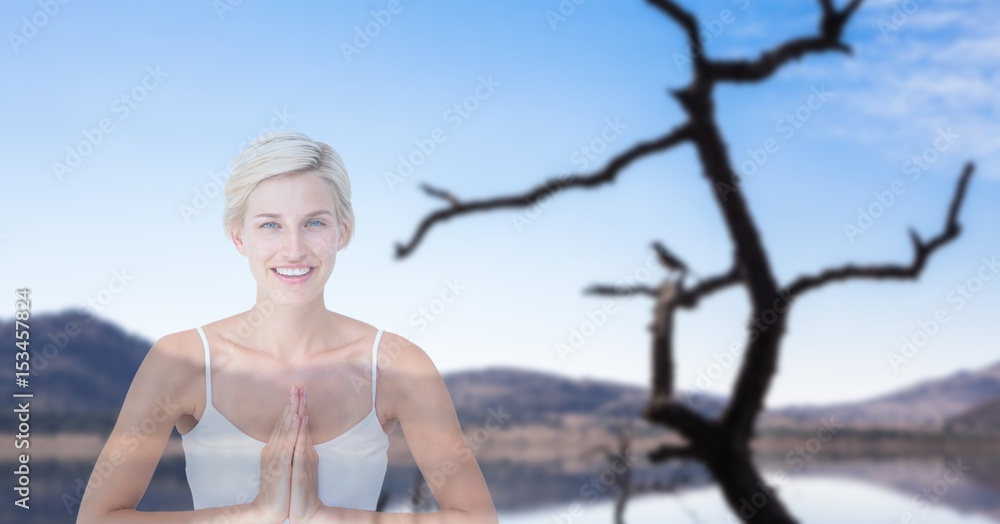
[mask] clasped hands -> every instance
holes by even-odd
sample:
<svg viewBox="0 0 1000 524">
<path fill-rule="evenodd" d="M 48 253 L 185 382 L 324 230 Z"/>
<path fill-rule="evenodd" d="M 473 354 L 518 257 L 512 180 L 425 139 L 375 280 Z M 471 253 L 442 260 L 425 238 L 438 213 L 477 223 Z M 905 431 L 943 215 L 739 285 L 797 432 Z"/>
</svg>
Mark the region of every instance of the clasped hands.
<svg viewBox="0 0 1000 524">
<path fill-rule="evenodd" d="M 289 403 L 276 423 L 270 438 L 261 452 L 261 477 L 259 491 L 253 502 L 254 508 L 266 521 L 281 524 L 287 519 L 293 524 L 305 524 L 324 506 L 318 495 L 318 454 L 312 444 L 306 412 L 306 389 L 293 386 L 290 393 Z"/>
</svg>

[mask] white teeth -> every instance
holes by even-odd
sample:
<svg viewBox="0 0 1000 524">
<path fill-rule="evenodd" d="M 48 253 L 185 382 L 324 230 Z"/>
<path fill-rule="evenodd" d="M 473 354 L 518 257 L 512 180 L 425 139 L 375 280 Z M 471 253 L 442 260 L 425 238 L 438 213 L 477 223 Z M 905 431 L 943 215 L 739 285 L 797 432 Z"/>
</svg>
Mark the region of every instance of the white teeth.
<svg viewBox="0 0 1000 524">
<path fill-rule="evenodd" d="M 312 268 L 276 268 L 276 271 L 280 274 L 286 276 L 301 276 L 307 274 Z"/>
</svg>

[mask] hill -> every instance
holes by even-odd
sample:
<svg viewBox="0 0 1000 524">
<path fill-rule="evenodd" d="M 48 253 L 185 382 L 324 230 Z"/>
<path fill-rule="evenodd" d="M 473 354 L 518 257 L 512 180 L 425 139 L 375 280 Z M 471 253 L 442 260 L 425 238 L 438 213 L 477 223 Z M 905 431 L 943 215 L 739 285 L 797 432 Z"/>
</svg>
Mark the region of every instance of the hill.
<svg viewBox="0 0 1000 524">
<path fill-rule="evenodd" d="M 761 426 L 768 427 L 799 424 L 805 422 L 814 423 L 823 417 L 833 417 L 839 421 L 853 426 L 870 427 L 940 429 L 949 419 L 986 402 L 1000 398 L 1000 361 L 981 370 L 957 372 L 942 378 L 926 380 L 901 390 L 863 401 L 815 406 L 796 406 L 770 410 L 760 420 Z"/>
<path fill-rule="evenodd" d="M 134 375 L 152 342 L 80 310 L 70 310 L 54 314 L 38 314 L 31 319 L 33 361 L 31 386 L 37 393 L 34 404 L 37 412 L 60 417 L 60 429 L 69 430 L 82 424 L 81 419 L 114 419 Z M 511 414 L 513 423 L 559 426 L 567 415 L 602 418 L 622 416 L 638 417 L 648 398 L 648 388 L 593 379 L 578 380 L 540 371 L 508 367 L 494 367 L 443 374 L 463 426 L 480 424 L 488 409 L 502 406 Z M 945 377 L 923 381 L 910 387 L 863 401 L 813 406 L 793 406 L 767 410 L 758 423 L 763 428 L 795 426 L 829 417 L 856 427 L 939 428 L 966 429 L 1000 426 L 1000 362 L 980 370 L 958 372 Z M 718 416 L 725 399 L 700 394 L 696 409 L 711 417 Z M 13 321 L 0 323 L 0 337 L 13 348 Z"/>
</svg>

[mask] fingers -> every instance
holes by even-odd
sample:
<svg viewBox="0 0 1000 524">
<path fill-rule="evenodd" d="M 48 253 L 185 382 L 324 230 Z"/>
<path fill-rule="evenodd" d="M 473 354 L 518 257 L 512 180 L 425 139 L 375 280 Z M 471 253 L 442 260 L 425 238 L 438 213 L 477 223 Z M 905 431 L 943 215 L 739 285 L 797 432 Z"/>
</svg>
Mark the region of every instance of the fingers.
<svg viewBox="0 0 1000 524">
<path fill-rule="evenodd" d="M 306 407 L 307 401 L 306 388 L 302 387 L 299 391 L 301 400 L 298 405 L 298 409 L 296 413 L 298 422 L 297 433 L 295 441 L 295 446 L 296 450 L 301 449 L 309 449 L 302 446 L 303 438 L 307 441 L 310 441 L 308 445 L 311 446 L 310 438 L 307 424 L 308 418 Z"/>
<path fill-rule="evenodd" d="M 286 428 L 279 437 L 282 444 L 282 449 L 288 451 L 282 455 L 288 456 L 290 462 L 301 424 L 302 416 L 298 413 L 302 410 L 301 405 L 301 389 L 293 386 L 293 394 L 288 409 L 290 412 L 286 418 Z"/>
<path fill-rule="evenodd" d="M 299 429 L 302 424 L 301 417 L 298 413 L 302 410 L 302 391 L 294 386 L 290 389 L 289 400 L 275 424 L 271 437 L 261 451 L 261 477 L 260 488 L 255 502 L 266 508 L 273 515 L 287 515 L 289 502 L 295 450 L 295 443 L 299 437 Z"/>
<path fill-rule="evenodd" d="M 305 411 L 305 389 L 293 385 L 290 391 L 289 401 L 276 423 L 268 443 L 272 442 L 281 450 L 287 450 L 289 456 L 294 448 Z"/>
<path fill-rule="evenodd" d="M 277 420 L 274 427 L 269 441 L 279 442 L 283 432 L 287 427 L 289 420 L 288 416 L 293 408 L 293 404 L 296 400 L 296 388 L 293 386 L 290 392 L 289 400 L 281 414 Z"/>
<path fill-rule="evenodd" d="M 291 522 L 305 522 L 310 520 L 323 505 L 318 494 L 318 455 L 312 445 L 308 422 L 310 417 L 306 415 L 301 421 L 296 442 L 290 489 L 289 516 Z"/>
<path fill-rule="evenodd" d="M 296 451 L 305 450 L 309 449 L 308 446 L 311 446 L 311 439 L 308 427 L 308 415 L 307 415 L 301 419 L 295 446 Z"/>
<path fill-rule="evenodd" d="M 300 401 L 298 405 L 296 412 L 300 417 L 304 417 L 306 414 L 307 396 L 307 392 L 306 387 L 299 388 L 300 397 Z"/>
<path fill-rule="evenodd" d="M 306 406 L 307 402 L 306 389 L 304 387 L 300 390 L 302 399 L 299 406 L 300 410 L 296 413 L 298 416 L 298 424 L 296 437 L 294 440 L 294 455 L 299 456 L 307 450 L 312 449 L 311 437 L 309 432 L 308 423 L 308 415 L 306 415 Z"/>
<path fill-rule="evenodd" d="M 313 458 L 310 453 L 316 453 L 313 447 L 308 424 L 308 415 L 302 418 L 296 441 L 293 455 L 292 476 L 292 485 L 295 486 L 307 481 L 310 477 L 310 470 L 314 468 Z"/>
</svg>

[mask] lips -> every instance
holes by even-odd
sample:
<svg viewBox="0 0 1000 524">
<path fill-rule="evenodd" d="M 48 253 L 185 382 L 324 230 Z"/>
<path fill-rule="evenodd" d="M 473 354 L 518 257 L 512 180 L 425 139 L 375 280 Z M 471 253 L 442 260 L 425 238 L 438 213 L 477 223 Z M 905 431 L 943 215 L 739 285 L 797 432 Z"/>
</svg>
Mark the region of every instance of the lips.
<svg viewBox="0 0 1000 524">
<path fill-rule="evenodd" d="M 277 270 L 277 268 L 272 268 L 271 270 L 276 277 L 280 280 L 284 282 L 293 284 L 297 283 L 301 283 L 306 281 L 311 278 L 316 268 L 310 267 L 308 272 L 303 275 L 297 276 L 289 276 L 280 274 Z"/>
</svg>

